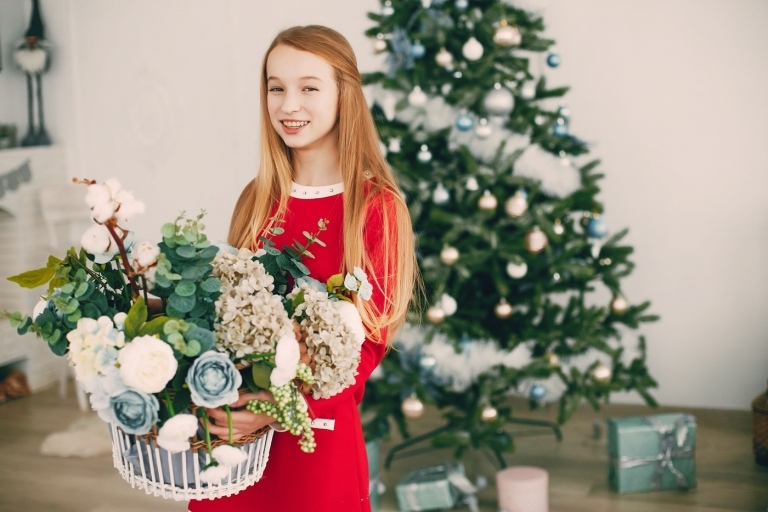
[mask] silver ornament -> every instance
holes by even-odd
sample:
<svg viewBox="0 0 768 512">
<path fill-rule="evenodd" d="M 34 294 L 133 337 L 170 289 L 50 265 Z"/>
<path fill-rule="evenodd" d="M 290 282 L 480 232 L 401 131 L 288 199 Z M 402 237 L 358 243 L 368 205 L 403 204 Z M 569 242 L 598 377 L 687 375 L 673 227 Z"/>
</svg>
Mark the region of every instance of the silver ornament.
<svg viewBox="0 0 768 512">
<path fill-rule="evenodd" d="M 409 105 L 415 107 L 419 107 L 424 106 L 427 102 L 427 96 L 421 88 L 420 86 L 416 85 L 408 95 L 408 101 Z"/>
<path fill-rule="evenodd" d="M 505 47 L 516 46 L 520 44 L 522 39 L 519 31 L 516 27 L 508 25 L 507 20 L 502 20 L 495 32 L 493 38 L 494 43 L 500 46 Z"/>
<path fill-rule="evenodd" d="M 382 14 L 385 16 L 390 16 L 394 13 L 394 9 L 390 0 L 386 0 L 382 8 Z"/>
<path fill-rule="evenodd" d="M 507 89 L 502 87 L 500 83 L 496 83 L 491 91 L 485 96 L 483 104 L 485 109 L 490 115 L 499 116 L 508 116 L 514 108 L 514 98 L 511 92 Z"/>
<path fill-rule="evenodd" d="M 506 267 L 506 271 L 508 275 L 514 279 L 519 279 L 525 276 L 527 272 L 528 268 L 526 262 L 518 262 L 510 261 Z"/>
<path fill-rule="evenodd" d="M 458 249 L 452 246 L 444 246 L 440 253 L 440 259 L 443 264 L 450 266 L 456 263 L 460 256 Z"/>
<path fill-rule="evenodd" d="M 480 139 L 485 139 L 491 135 L 493 130 L 487 119 L 481 118 L 478 123 L 475 129 L 475 135 Z"/>
<path fill-rule="evenodd" d="M 602 363 L 599 363 L 590 373 L 591 378 L 596 382 L 602 384 L 607 384 L 611 382 L 612 376 L 612 369 Z"/>
<path fill-rule="evenodd" d="M 424 144 L 425 145 L 421 145 L 420 149 L 417 155 L 417 159 L 421 162 L 423 163 L 427 163 L 432 160 L 432 155 L 430 151 L 428 150 L 428 146 Z"/>
<path fill-rule="evenodd" d="M 505 211 L 512 219 L 517 218 L 523 215 L 527 211 L 528 207 L 528 203 L 527 199 L 523 194 L 518 191 L 511 197 L 505 202 Z"/>
<path fill-rule="evenodd" d="M 496 421 L 498 417 L 498 411 L 493 407 L 489 405 L 485 405 L 481 411 L 480 417 L 483 422 L 490 423 Z"/>
<path fill-rule="evenodd" d="M 491 211 L 496 209 L 498 202 L 497 198 L 493 195 L 486 189 L 483 194 L 478 201 L 478 207 L 483 210 L 487 211 Z"/>
<path fill-rule="evenodd" d="M 444 321 L 446 315 L 444 311 L 438 306 L 431 306 L 426 313 L 427 320 L 433 324 L 438 324 Z"/>
<path fill-rule="evenodd" d="M 441 205 L 447 203 L 450 199 L 450 194 L 448 190 L 444 187 L 442 183 L 438 183 L 438 184 L 434 190 L 432 195 L 432 199 L 435 204 Z"/>
<path fill-rule="evenodd" d="M 473 36 L 462 46 L 462 53 L 464 57 L 468 60 L 473 61 L 479 60 L 482 56 L 484 52 L 484 49 L 481 43 Z"/>
<path fill-rule="evenodd" d="M 542 251 L 547 246 L 548 242 L 546 234 L 536 225 L 533 229 L 526 234 L 525 241 L 526 248 L 530 253 L 536 254 Z"/>
<path fill-rule="evenodd" d="M 435 58 L 436 63 L 441 66 L 447 69 L 451 69 L 453 62 L 453 57 L 450 52 L 449 52 L 443 47 L 438 53 Z"/>
<path fill-rule="evenodd" d="M 424 411 L 424 404 L 419 400 L 417 396 L 413 395 L 403 400 L 401 405 L 401 409 L 403 413 L 407 418 L 412 419 L 418 419 L 423 415 Z"/>
<path fill-rule="evenodd" d="M 536 85 L 531 82 L 526 82 L 520 90 L 520 95 L 523 99 L 530 100 L 534 99 L 536 95 Z"/>
<path fill-rule="evenodd" d="M 611 309 L 614 313 L 619 315 L 623 314 L 627 311 L 629 306 L 626 298 L 619 294 L 614 297 L 611 303 Z"/>
<path fill-rule="evenodd" d="M 512 306 L 506 301 L 503 297 L 496 305 L 494 308 L 494 312 L 497 317 L 501 319 L 505 319 L 511 316 L 513 312 Z"/>
<path fill-rule="evenodd" d="M 467 9 L 468 5 L 468 0 L 456 0 L 455 3 L 456 8 L 460 10 L 464 10 Z"/>
</svg>

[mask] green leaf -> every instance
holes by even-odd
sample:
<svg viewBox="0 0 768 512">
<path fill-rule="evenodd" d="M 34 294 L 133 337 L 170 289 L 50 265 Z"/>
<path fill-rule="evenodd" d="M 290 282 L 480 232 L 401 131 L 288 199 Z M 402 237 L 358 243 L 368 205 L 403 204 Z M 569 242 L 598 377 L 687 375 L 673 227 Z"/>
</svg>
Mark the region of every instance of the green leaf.
<svg viewBox="0 0 768 512">
<path fill-rule="evenodd" d="M 200 287 L 205 291 L 209 293 L 219 292 L 221 288 L 222 284 L 218 278 L 212 276 L 207 278 L 207 279 L 200 283 Z"/>
<path fill-rule="evenodd" d="M 161 228 L 161 235 L 165 238 L 172 238 L 175 236 L 176 232 L 176 225 L 173 223 L 165 223 Z"/>
<path fill-rule="evenodd" d="M 90 303 L 86 303 L 83 307 L 82 312 L 82 316 L 93 319 L 97 319 L 101 316 L 101 312 L 94 304 Z"/>
<path fill-rule="evenodd" d="M 85 282 L 83 282 L 79 284 L 74 293 L 74 297 L 79 298 L 83 297 L 89 290 L 89 283 Z"/>
<path fill-rule="evenodd" d="M 270 246 L 265 246 L 264 249 L 266 253 L 273 256 L 277 256 L 281 254 L 281 251 Z"/>
<path fill-rule="evenodd" d="M 191 259 L 195 257 L 197 253 L 197 249 L 195 247 L 188 245 L 180 245 L 175 249 L 175 253 L 180 257 L 184 259 Z"/>
<path fill-rule="evenodd" d="M 214 333 L 207 329 L 195 326 L 185 333 L 185 338 L 190 343 L 194 342 L 199 344 L 200 348 L 200 353 L 213 349 L 216 341 Z"/>
<path fill-rule="evenodd" d="M 187 389 L 184 386 L 187 374 L 190 367 L 191 363 L 186 360 L 183 360 L 179 362 L 176 374 L 172 380 L 171 385 L 172 389 L 177 390 Z"/>
<path fill-rule="evenodd" d="M 342 286 L 344 282 L 344 276 L 340 273 L 332 276 L 327 279 L 326 284 L 328 291 L 338 288 Z"/>
<path fill-rule="evenodd" d="M 251 373 L 255 384 L 260 388 L 264 389 L 268 389 L 270 385 L 270 377 L 272 369 L 270 366 L 264 363 L 254 363 L 251 369 Z"/>
<path fill-rule="evenodd" d="M 77 322 L 82 316 L 82 313 L 79 309 L 67 316 L 67 320 L 73 324 Z"/>
<path fill-rule="evenodd" d="M 139 330 L 138 336 L 144 336 L 148 335 L 153 336 L 162 336 L 164 333 L 164 327 L 167 322 L 172 319 L 167 316 L 159 316 L 143 324 Z"/>
<path fill-rule="evenodd" d="M 75 312 L 79 308 L 80 304 L 75 298 L 69 298 L 66 302 L 61 310 L 62 314 L 69 315 Z"/>
<path fill-rule="evenodd" d="M 148 317 L 148 310 L 144 301 L 143 297 L 139 296 L 129 311 L 125 320 L 124 328 L 125 334 L 127 339 L 132 339 L 139 335 L 141 326 L 145 323 Z"/>
<path fill-rule="evenodd" d="M 202 260 L 212 260 L 217 255 L 219 251 L 218 247 L 214 245 L 210 245 L 200 251 L 199 258 Z"/>
<path fill-rule="evenodd" d="M 60 330 L 56 330 L 53 334 L 49 340 L 49 347 L 54 354 L 58 356 L 64 356 L 68 351 L 68 343 L 66 337 L 62 336 Z"/>
<path fill-rule="evenodd" d="M 175 393 L 173 397 L 172 402 L 173 408 L 175 413 L 178 414 L 185 410 L 190 406 L 191 402 L 191 394 L 188 388 L 179 388 Z"/>
<path fill-rule="evenodd" d="M 183 279 L 191 281 L 195 281 L 201 278 L 207 274 L 211 269 L 210 265 L 205 264 L 203 265 L 191 265 L 181 271 L 181 275 Z"/>
<path fill-rule="evenodd" d="M 196 302 L 196 298 L 194 295 L 190 296 L 182 296 L 176 293 L 172 293 L 169 298 L 169 306 L 173 308 L 182 315 L 191 311 L 194 307 Z"/>
<path fill-rule="evenodd" d="M 192 339 L 187 342 L 185 353 L 186 357 L 194 357 L 201 353 L 201 345 L 199 341 L 195 339 Z"/>
<path fill-rule="evenodd" d="M 196 286 L 194 282 L 185 280 L 181 280 L 176 286 L 175 289 L 175 293 L 180 296 L 184 297 L 188 297 L 194 295 L 196 291 Z"/>
<path fill-rule="evenodd" d="M 55 267 L 46 267 L 44 268 L 29 271 L 13 276 L 6 278 L 10 281 L 15 283 L 24 288 L 34 288 L 48 283 L 55 276 Z"/>
</svg>

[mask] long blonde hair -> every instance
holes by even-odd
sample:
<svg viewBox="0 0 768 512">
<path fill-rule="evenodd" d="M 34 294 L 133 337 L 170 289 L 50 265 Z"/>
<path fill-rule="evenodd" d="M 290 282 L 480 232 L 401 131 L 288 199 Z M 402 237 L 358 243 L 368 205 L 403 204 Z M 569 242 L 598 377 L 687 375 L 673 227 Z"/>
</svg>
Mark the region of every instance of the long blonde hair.
<svg viewBox="0 0 768 512">
<path fill-rule="evenodd" d="M 344 244 L 343 271 L 359 265 L 382 286 L 385 298 L 384 311 L 378 311 L 372 301 L 356 301 L 363 320 L 374 339 L 386 342 L 403 322 L 418 281 L 418 268 L 416 263 L 411 219 L 395 178 L 380 149 L 379 137 L 362 91 L 361 77 L 354 52 L 348 41 L 338 31 L 322 26 L 311 25 L 288 28 L 277 35 L 266 52 L 262 64 L 260 96 L 261 100 L 261 144 L 260 167 L 255 179 L 244 190 L 234 210 L 228 238 L 229 243 L 236 247 L 253 247 L 258 245 L 258 236 L 266 228 L 275 204 L 284 212 L 292 184 L 292 165 L 291 152 L 272 126 L 267 108 L 267 60 L 272 50 L 280 44 L 314 54 L 327 62 L 333 67 L 338 89 L 338 123 L 339 161 L 344 187 Z M 363 231 L 367 208 L 376 207 L 375 202 L 380 206 L 383 218 L 381 254 L 369 254 L 365 252 Z M 379 262 L 386 275 L 373 275 L 372 261 Z M 388 329 L 387 340 L 381 340 L 380 329 Z"/>
</svg>

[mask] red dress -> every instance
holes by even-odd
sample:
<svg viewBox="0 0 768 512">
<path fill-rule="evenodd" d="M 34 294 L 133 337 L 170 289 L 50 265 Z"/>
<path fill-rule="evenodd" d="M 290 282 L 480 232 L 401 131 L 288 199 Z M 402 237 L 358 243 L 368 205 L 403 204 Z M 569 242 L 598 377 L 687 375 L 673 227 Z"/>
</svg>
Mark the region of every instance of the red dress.
<svg viewBox="0 0 768 512">
<path fill-rule="evenodd" d="M 335 420 L 334 430 L 313 429 L 317 446 L 314 453 L 308 454 L 300 450 L 297 437 L 287 432 L 275 432 L 267 465 L 262 479 L 252 486 L 231 497 L 189 502 L 190 512 L 370 512 L 367 457 L 358 408 L 364 393 L 365 382 L 384 356 L 385 344 L 366 340 L 363 345 L 356 383 L 335 396 L 325 399 L 306 397 L 314 417 Z M 324 187 L 309 187 L 294 185 L 283 222 L 284 233 L 273 238 L 278 248 L 296 241 L 307 242 L 303 232 L 316 233 L 319 218 L 328 219 L 327 230 L 318 235 L 327 247 L 313 244 L 309 249 L 316 259 L 304 258 L 303 262 L 311 271 L 310 276 L 323 282 L 341 271 L 343 263 L 343 196 L 340 185 Z M 381 207 L 372 202 L 368 210 L 364 231 L 365 248 L 370 255 L 380 251 L 382 224 Z M 374 290 L 372 299 L 383 308 L 383 293 L 372 279 Z M 377 269 L 376 275 L 383 275 L 382 269 Z"/>
</svg>

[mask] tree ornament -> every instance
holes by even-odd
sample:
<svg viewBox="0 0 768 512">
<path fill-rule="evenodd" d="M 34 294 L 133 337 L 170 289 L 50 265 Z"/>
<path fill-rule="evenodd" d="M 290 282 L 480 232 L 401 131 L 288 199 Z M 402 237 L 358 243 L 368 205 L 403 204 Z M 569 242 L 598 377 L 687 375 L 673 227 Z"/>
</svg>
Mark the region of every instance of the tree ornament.
<svg viewBox="0 0 768 512">
<path fill-rule="evenodd" d="M 483 422 L 490 423 L 495 422 L 498 418 L 498 413 L 497 409 L 490 405 L 486 405 L 481 409 L 480 417 Z"/>
<path fill-rule="evenodd" d="M 487 211 L 491 211 L 495 210 L 498 204 L 498 200 L 495 196 L 491 194 L 489 190 L 485 190 L 483 194 L 478 201 L 478 207 L 483 210 Z"/>
<path fill-rule="evenodd" d="M 415 41 L 411 46 L 410 51 L 412 57 L 417 58 L 422 58 L 425 54 L 426 50 L 423 44 L 419 41 Z"/>
<path fill-rule="evenodd" d="M 526 249 L 533 254 L 536 254 L 540 252 L 547 246 L 548 242 L 546 234 L 536 225 L 533 229 L 526 234 L 525 241 Z"/>
<path fill-rule="evenodd" d="M 432 306 L 426 311 L 427 320 L 433 324 L 438 324 L 442 322 L 445 318 L 445 312 L 438 306 Z"/>
<path fill-rule="evenodd" d="M 448 190 L 444 187 L 442 183 L 438 183 L 432 194 L 432 199 L 435 204 L 440 205 L 447 203 L 450 199 L 450 194 Z"/>
<path fill-rule="evenodd" d="M 601 239 L 605 237 L 608 231 L 607 224 L 603 218 L 601 218 L 599 214 L 594 214 L 587 224 L 587 232 L 590 238 L 594 238 Z"/>
<path fill-rule="evenodd" d="M 421 88 L 420 86 L 416 85 L 408 95 L 408 101 L 409 105 L 415 107 L 419 107 L 424 106 L 427 102 L 427 96 Z"/>
<path fill-rule="evenodd" d="M 459 10 L 466 10 L 468 6 L 468 0 L 456 0 L 455 3 L 455 7 Z"/>
<path fill-rule="evenodd" d="M 547 394 L 547 390 L 545 386 L 539 383 L 536 383 L 530 388 L 529 395 L 532 400 L 539 401 L 543 400 Z"/>
<path fill-rule="evenodd" d="M 553 68 L 557 68 L 560 64 L 561 62 L 559 54 L 552 52 L 551 52 L 546 56 L 546 61 L 547 65 Z"/>
<path fill-rule="evenodd" d="M 388 148 L 389 152 L 395 153 L 399 153 L 401 150 L 401 140 L 398 136 L 389 140 Z"/>
<path fill-rule="evenodd" d="M 432 4 L 432 0 L 421 0 L 422 7 L 425 9 L 426 9 L 430 8 Z"/>
<path fill-rule="evenodd" d="M 454 78 L 458 79 L 462 78 L 463 74 L 462 72 L 457 70 L 453 74 Z"/>
<path fill-rule="evenodd" d="M 596 367 L 591 370 L 590 375 L 592 379 L 596 382 L 600 384 L 607 384 L 611 382 L 612 378 L 612 372 L 611 368 L 600 362 Z"/>
<path fill-rule="evenodd" d="M 434 356 L 430 355 L 422 355 L 419 360 L 419 366 L 422 370 L 426 371 L 430 371 L 434 369 L 437 364 L 437 360 Z"/>
<path fill-rule="evenodd" d="M 613 298 L 611 302 L 611 309 L 614 313 L 619 315 L 623 314 L 627 311 L 629 306 L 627 301 L 625 297 L 620 294 L 616 294 Z"/>
<path fill-rule="evenodd" d="M 381 53 L 387 50 L 387 43 L 382 33 L 378 33 L 376 38 L 373 42 L 373 48 L 376 53 Z"/>
<path fill-rule="evenodd" d="M 552 132 L 555 136 L 560 137 L 564 137 L 568 135 L 568 127 L 566 121 L 562 118 L 558 118 L 554 124 L 552 128 Z"/>
<path fill-rule="evenodd" d="M 457 117 L 455 122 L 455 126 L 459 131 L 464 132 L 471 130 L 474 125 L 474 121 L 472 117 L 465 112 L 461 112 Z"/>
<path fill-rule="evenodd" d="M 561 103 L 557 111 L 558 116 L 566 120 L 570 119 L 571 112 L 569 108 L 568 107 Z"/>
<path fill-rule="evenodd" d="M 560 220 L 561 219 L 555 219 L 553 229 L 554 233 L 558 235 L 562 235 L 564 233 L 565 229 L 563 225 Z"/>
<path fill-rule="evenodd" d="M 558 355 L 553 352 L 546 352 L 544 356 L 544 358 L 548 364 L 549 366 L 554 368 L 559 366 L 560 365 L 560 361 Z"/>
<path fill-rule="evenodd" d="M 500 83 L 497 82 L 492 90 L 485 96 L 483 104 L 485 109 L 490 115 L 501 116 L 508 116 L 514 108 L 514 98 L 511 92 L 507 89 L 502 87 Z"/>
<path fill-rule="evenodd" d="M 435 58 L 436 63 L 442 67 L 449 69 L 453 66 L 453 57 L 450 52 L 447 51 L 445 47 L 442 47 L 438 53 Z"/>
<path fill-rule="evenodd" d="M 424 405 L 415 394 L 413 394 L 403 400 L 401 407 L 402 412 L 407 418 L 412 419 L 418 419 L 423 415 L 424 411 Z"/>
<path fill-rule="evenodd" d="M 501 298 L 494 308 L 494 312 L 497 317 L 501 319 L 505 319 L 511 316 L 513 312 L 512 306 L 507 302 L 505 298 Z"/>
<path fill-rule="evenodd" d="M 520 217 L 527 211 L 528 207 L 527 194 L 521 191 L 518 191 L 505 202 L 505 211 L 508 215 L 510 217 L 514 219 Z"/>
<path fill-rule="evenodd" d="M 428 148 L 427 144 L 422 144 L 417 155 L 418 162 L 426 163 L 430 162 L 432 158 L 432 155 Z"/>
<path fill-rule="evenodd" d="M 486 139 L 491 135 L 493 130 L 487 119 L 481 118 L 478 123 L 475 129 L 475 135 L 480 139 Z"/>
<path fill-rule="evenodd" d="M 385 117 L 388 121 L 392 121 L 394 119 L 396 112 L 397 99 L 391 91 L 387 91 L 380 100 L 376 100 L 383 112 Z"/>
<path fill-rule="evenodd" d="M 517 27 L 508 25 L 507 20 L 503 19 L 500 23 L 494 34 L 493 39 L 494 43 L 500 46 L 505 47 L 516 46 L 520 44 L 522 39 L 519 31 Z"/>
<path fill-rule="evenodd" d="M 385 16 L 390 16 L 394 13 L 394 9 L 390 0 L 386 0 L 383 5 L 381 13 Z"/>
<path fill-rule="evenodd" d="M 534 99 L 536 96 L 536 85 L 531 82 L 526 82 L 520 90 L 520 95 L 523 99 L 530 100 Z"/>
<path fill-rule="evenodd" d="M 466 190 L 472 191 L 476 191 L 479 190 L 479 184 L 477 180 L 474 176 L 470 176 L 467 180 L 465 186 Z"/>
<path fill-rule="evenodd" d="M 462 47 L 462 53 L 464 57 L 468 60 L 472 61 L 476 61 L 480 59 L 484 53 L 484 49 L 481 43 L 472 35 Z"/>
<path fill-rule="evenodd" d="M 518 262 L 514 261 L 509 261 L 506 267 L 506 271 L 508 275 L 514 279 L 519 279 L 525 276 L 527 273 L 528 268 L 526 263 L 523 261 Z"/>
<path fill-rule="evenodd" d="M 454 265 L 458 260 L 460 256 L 460 253 L 456 247 L 445 245 L 440 253 L 440 259 L 442 263 L 448 266 Z"/>
<path fill-rule="evenodd" d="M 451 296 L 447 294 L 443 294 L 440 299 L 439 303 L 441 308 L 444 312 L 446 316 L 451 316 L 456 313 L 458 308 L 458 304 L 456 300 Z"/>
</svg>

